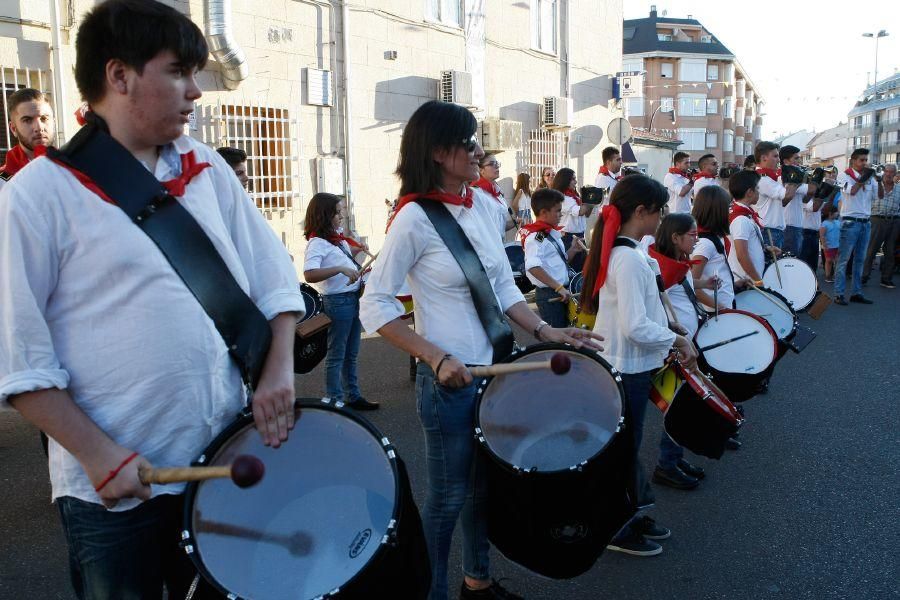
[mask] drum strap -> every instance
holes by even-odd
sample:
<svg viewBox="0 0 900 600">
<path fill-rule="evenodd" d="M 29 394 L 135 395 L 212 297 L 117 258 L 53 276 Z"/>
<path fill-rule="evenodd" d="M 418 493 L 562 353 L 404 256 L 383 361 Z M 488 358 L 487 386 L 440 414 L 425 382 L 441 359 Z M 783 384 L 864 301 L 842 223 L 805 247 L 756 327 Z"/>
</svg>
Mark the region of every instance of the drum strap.
<svg viewBox="0 0 900 600">
<path fill-rule="evenodd" d="M 194 218 L 133 155 L 108 134 L 104 122 L 90 120 L 61 150 L 49 149 L 48 156 L 53 160 L 83 173 L 127 215 L 156 245 L 214 323 L 239 368 L 244 383 L 253 389 L 258 382 L 272 339 L 271 328 L 268 321 L 250 297 L 241 289 L 210 239 Z"/>
<path fill-rule="evenodd" d="M 685 277 L 680 283 L 692 305 L 694 308 L 700 322 L 702 323 L 708 316 L 705 310 L 701 307 L 697 297 L 692 286 L 688 283 Z"/>
<path fill-rule="evenodd" d="M 545 237 L 554 248 L 560 257 L 567 270 L 567 275 L 568 281 L 564 283 L 568 285 L 572 280 L 576 274 L 574 270 L 569 265 L 562 247 L 562 243 L 557 241 L 548 233 Z"/>
<path fill-rule="evenodd" d="M 734 286 L 734 276 L 726 254 L 724 245 L 717 235 L 709 232 L 702 232 L 698 234 L 698 238 L 703 238 L 712 242 L 718 253 L 722 255 L 725 260 L 725 263 L 728 268 L 732 280 L 733 288 Z"/>
<path fill-rule="evenodd" d="M 417 201 L 463 272 L 468 284 L 477 315 L 493 347 L 493 362 L 498 362 L 514 351 L 515 339 L 512 330 L 501 309 L 485 269 L 477 253 L 463 230 L 443 204 L 436 201 L 419 198 Z"/>
</svg>

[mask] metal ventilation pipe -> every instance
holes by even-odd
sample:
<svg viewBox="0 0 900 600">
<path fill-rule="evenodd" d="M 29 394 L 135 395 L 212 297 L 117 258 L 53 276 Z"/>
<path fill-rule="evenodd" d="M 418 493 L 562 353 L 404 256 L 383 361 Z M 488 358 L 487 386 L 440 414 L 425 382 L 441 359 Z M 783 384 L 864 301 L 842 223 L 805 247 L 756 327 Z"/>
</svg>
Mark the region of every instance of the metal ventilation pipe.
<svg viewBox="0 0 900 600">
<path fill-rule="evenodd" d="M 206 18 L 206 38 L 211 52 L 216 60 L 220 65 L 225 87 L 230 90 L 236 90 L 241 82 L 249 77 L 249 70 L 245 53 L 238 44 L 233 35 L 232 22 L 231 0 L 206 0 L 205 6 Z"/>
</svg>

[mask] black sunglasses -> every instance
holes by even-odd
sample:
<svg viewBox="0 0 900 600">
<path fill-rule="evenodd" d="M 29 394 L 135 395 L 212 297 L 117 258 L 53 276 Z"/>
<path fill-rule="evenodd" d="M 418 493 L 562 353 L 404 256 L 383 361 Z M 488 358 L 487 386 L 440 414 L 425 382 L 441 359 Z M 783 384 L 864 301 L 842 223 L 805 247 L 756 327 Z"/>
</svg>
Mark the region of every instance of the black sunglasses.
<svg viewBox="0 0 900 600">
<path fill-rule="evenodd" d="M 474 133 L 471 137 L 461 140 L 460 144 L 462 145 L 467 152 L 473 152 L 478 144 L 477 138 Z"/>
</svg>

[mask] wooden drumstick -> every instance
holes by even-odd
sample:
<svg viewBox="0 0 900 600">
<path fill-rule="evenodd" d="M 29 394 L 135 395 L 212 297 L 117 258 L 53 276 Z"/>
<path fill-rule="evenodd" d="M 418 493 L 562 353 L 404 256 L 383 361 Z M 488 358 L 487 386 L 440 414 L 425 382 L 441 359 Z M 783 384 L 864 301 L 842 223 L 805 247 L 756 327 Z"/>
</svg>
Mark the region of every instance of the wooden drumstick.
<svg viewBox="0 0 900 600">
<path fill-rule="evenodd" d="M 478 377 L 485 377 L 503 375 L 515 373 L 549 369 L 559 376 L 566 373 L 571 369 L 571 359 L 563 353 L 556 353 L 548 360 L 542 361 L 511 363 L 503 363 L 486 366 L 477 367 L 470 367 L 469 370 L 472 375 Z"/>
<path fill-rule="evenodd" d="M 219 478 L 231 478 L 238 487 L 250 487 L 262 479 L 265 471 L 264 464 L 258 458 L 247 455 L 242 455 L 235 458 L 233 464 L 220 466 L 179 467 L 163 468 L 143 467 L 139 468 L 139 477 L 141 482 L 146 485 L 153 484 L 164 484 L 194 481 L 200 481 Z"/>
<path fill-rule="evenodd" d="M 779 287 L 783 288 L 783 284 L 776 254 L 774 250 L 774 242 L 771 230 L 767 229 L 766 232 L 768 236 L 770 243 L 770 252 L 772 256 L 774 265 L 776 270 L 776 274 L 778 279 Z"/>
<path fill-rule="evenodd" d="M 358 267 L 360 274 L 366 272 L 371 266 L 377 258 L 378 253 L 373 255 L 367 252 L 365 253 L 372 257 L 362 265 L 363 266 Z"/>
</svg>

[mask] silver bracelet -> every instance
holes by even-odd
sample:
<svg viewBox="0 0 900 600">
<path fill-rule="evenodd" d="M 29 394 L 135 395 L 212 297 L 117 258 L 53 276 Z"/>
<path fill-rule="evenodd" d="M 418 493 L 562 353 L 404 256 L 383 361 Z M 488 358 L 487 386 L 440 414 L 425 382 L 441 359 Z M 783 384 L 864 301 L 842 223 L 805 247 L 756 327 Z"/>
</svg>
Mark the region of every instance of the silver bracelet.
<svg viewBox="0 0 900 600">
<path fill-rule="evenodd" d="M 541 341 L 540 333 L 544 327 L 548 326 L 548 323 L 542 320 L 533 330 L 533 336 L 539 341 Z"/>
</svg>

